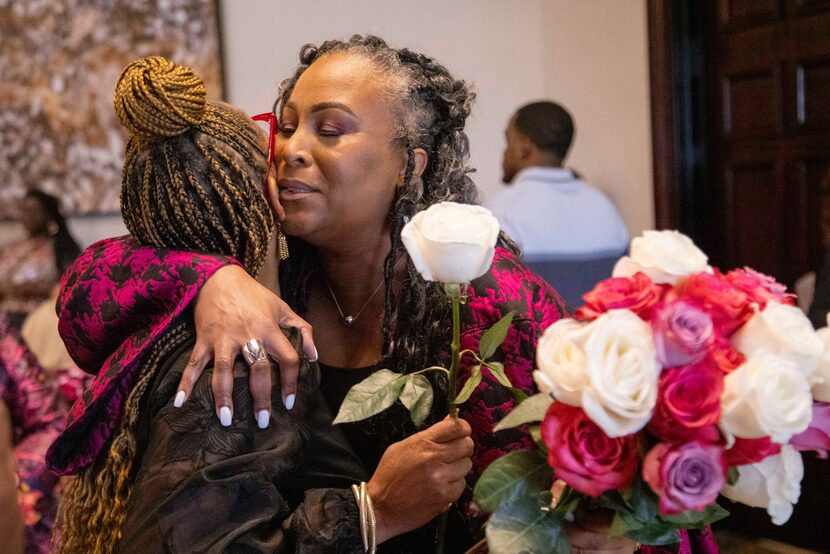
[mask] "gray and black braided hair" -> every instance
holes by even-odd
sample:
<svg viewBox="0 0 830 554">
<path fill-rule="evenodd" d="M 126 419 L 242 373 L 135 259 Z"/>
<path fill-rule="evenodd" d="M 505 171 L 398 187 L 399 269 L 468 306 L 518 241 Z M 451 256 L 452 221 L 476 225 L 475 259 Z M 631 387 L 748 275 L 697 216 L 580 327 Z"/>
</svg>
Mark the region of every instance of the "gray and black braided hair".
<svg viewBox="0 0 830 554">
<path fill-rule="evenodd" d="M 416 213 L 434 204 L 444 201 L 478 204 L 478 191 L 468 174 L 474 171 L 468 166 L 469 142 L 464 127 L 476 95 L 463 80 L 455 79 L 444 66 L 429 57 L 405 48 L 393 49 L 380 37 L 355 35 L 347 41 L 329 40 L 318 46 L 306 45 L 300 50 L 300 63 L 293 76 L 282 82 L 274 108 L 278 116 L 291 95 L 299 78 L 312 63 L 325 56 L 338 53 L 360 56 L 372 64 L 382 78 L 395 121 L 395 128 L 390 139 L 394 145 L 407 150 L 407 162 L 403 186 L 398 188 L 389 214 L 391 250 L 385 261 L 384 274 L 387 282 L 392 282 L 396 260 L 405 252 L 400 235 L 402 227 Z M 410 261 L 407 268 L 408 274 L 399 298 L 395 297 L 393 287 L 387 287 L 383 331 L 383 365 L 399 371 L 410 372 L 438 363 L 448 350 L 451 319 L 449 305 L 439 284 L 423 281 Z M 313 250 L 298 239 L 289 237 L 291 255 L 279 269 L 285 300 L 300 313 L 304 313 L 307 301 L 307 280 L 317 266 Z M 421 176 L 413 175 L 415 148 L 423 148 L 428 154 L 427 164 Z M 510 249 L 516 246 L 503 235 L 502 239 Z"/>
</svg>

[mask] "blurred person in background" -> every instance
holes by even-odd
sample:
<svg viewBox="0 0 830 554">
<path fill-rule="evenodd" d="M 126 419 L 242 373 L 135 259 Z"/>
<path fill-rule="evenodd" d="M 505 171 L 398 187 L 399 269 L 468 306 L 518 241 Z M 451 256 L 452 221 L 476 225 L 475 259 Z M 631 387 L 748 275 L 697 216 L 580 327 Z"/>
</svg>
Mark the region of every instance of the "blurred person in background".
<svg viewBox="0 0 830 554">
<path fill-rule="evenodd" d="M 51 298 L 55 287 L 63 273 L 81 252 L 79 246 L 70 233 L 59 207 L 59 200 L 53 196 L 38 190 L 30 190 L 22 200 L 20 221 L 27 233 L 27 237 L 8 245 L 0 251 L 0 313 L 4 314 L 12 326 L 19 328 L 27 314 L 41 303 Z"/>
<path fill-rule="evenodd" d="M 486 205 L 498 219 L 502 228 L 521 248 L 525 259 L 550 256 L 583 256 L 620 255 L 628 247 L 628 231 L 612 202 L 600 191 L 563 166 L 574 136 L 574 123 L 569 113 L 561 105 L 548 101 L 529 103 L 520 108 L 511 118 L 505 131 L 506 145 L 503 156 L 503 181 L 509 186 L 494 196 Z"/>
</svg>

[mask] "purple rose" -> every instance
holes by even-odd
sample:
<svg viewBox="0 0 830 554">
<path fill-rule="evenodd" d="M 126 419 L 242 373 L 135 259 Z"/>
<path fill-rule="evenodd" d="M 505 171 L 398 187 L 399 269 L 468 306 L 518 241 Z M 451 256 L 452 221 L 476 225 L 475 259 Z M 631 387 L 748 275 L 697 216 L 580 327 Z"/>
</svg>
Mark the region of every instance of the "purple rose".
<svg viewBox="0 0 830 554">
<path fill-rule="evenodd" d="M 830 403 L 820 402 L 814 402 L 811 423 L 807 430 L 791 438 L 790 443 L 797 451 L 815 451 L 821 459 L 827 459 L 830 448 Z"/>
<path fill-rule="evenodd" d="M 711 316 L 694 302 L 686 299 L 678 299 L 662 305 L 654 311 L 652 319 L 652 326 L 654 333 L 654 341 L 659 361 L 665 367 L 672 367 L 690 364 L 697 362 L 705 356 L 713 346 L 715 338 L 714 327 Z"/>
<path fill-rule="evenodd" d="M 646 455 L 643 465 L 643 478 L 659 497 L 660 512 L 665 515 L 677 514 L 687 510 L 703 510 L 715 501 L 726 480 L 728 468 L 724 458 L 724 450 L 720 445 L 695 441 L 689 443 L 677 444 L 659 443 Z"/>
</svg>

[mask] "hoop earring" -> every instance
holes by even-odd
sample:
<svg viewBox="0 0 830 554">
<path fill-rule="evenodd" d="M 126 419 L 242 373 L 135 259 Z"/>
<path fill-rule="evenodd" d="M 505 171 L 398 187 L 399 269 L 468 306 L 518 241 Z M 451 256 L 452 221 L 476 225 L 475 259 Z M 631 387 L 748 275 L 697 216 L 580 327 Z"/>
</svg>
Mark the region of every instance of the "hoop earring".
<svg viewBox="0 0 830 554">
<path fill-rule="evenodd" d="M 286 237 L 282 230 L 282 225 L 278 223 L 276 228 L 277 232 L 277 255 L 280 261 L 286 260 L 289 256 L 289 251 Z"/>
</svg>

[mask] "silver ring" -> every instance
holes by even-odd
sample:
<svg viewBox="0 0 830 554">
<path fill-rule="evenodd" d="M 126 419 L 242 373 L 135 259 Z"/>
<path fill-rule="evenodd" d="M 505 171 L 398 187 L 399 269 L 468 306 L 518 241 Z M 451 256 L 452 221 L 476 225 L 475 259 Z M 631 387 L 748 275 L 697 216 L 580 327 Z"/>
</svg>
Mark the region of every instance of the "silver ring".
<svg viewBox="0 0 830 554">
<path fill-rule="evenodd" d="M 260 361 L 268 359 L 263 343 L 257 339 L 252 339 L 242 346 L 241 350 L 244 358 L 249 365 L 252 365 Z"/>
</svg>

